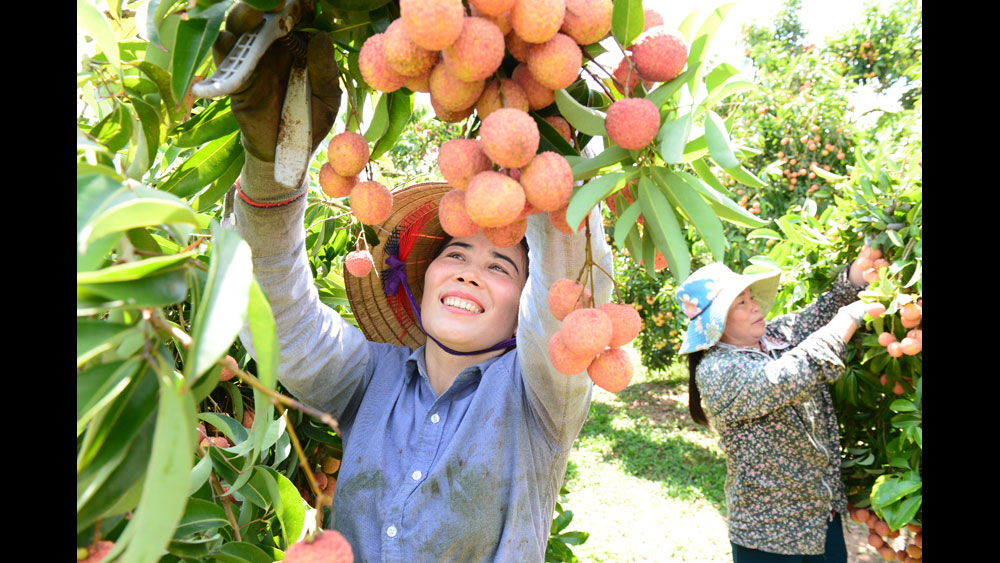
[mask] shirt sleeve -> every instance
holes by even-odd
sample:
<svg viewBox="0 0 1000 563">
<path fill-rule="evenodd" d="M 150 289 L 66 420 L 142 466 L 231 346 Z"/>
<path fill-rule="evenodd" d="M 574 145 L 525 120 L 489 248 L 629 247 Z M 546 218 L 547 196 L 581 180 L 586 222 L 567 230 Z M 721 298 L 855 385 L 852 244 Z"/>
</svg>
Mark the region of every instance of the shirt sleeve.
<svg viewBox="0 0 1000 563">
<path fill-rule="evenodd" d="M 585 420 L 589 407 L 592 383 L 586 372 L 568 376 L 557 371 L 550 362 L 548 356 L 548 343 L 551 336 L 560 329 L 561 322 L 552 316 L 548 308 L 548 290 L 555 281 L 564 278 L 576 279 L 586 259 L 586 236 L 584 227 L 574 234 L 565 234 L 554 228 L 545 212 L 528 217 L 529 276 L 520 301 L 516 348 L 521 371 L 527 390 L 529 406 L 557 450 L 565 451 L 570 448 Z M 599 212 L 593 211 L 589 215 L 592 259 L 609 273 L 613 273 L 612 256 L 606 240 Z M 613 286 L 612 280 L 594 267 L 594 299 L 597 306 L 609 302 Z"/>
<path fill-rule="evenodd" d="M 814 302 L 801 311 L 778 316 L 768 322 L 768 332 L 777 335 L 780 339 L 793 345 L 801 343 L 810 335 L 831 321 L 840 307 L 847 305 L 858 299 L 857 294 L 861 288 L 853 285 L 848 278 L 848 269 L 844 268 L 838 275 L 829 289 L 816 298 Z"/>
<path fill-rule="evenodd" d="M 844 371 L 847 346 L 835 331 L 822 327 L 777 359 L 773 359 L 765 354 L 747 350 L 717 349 L 708 351 L 697 369 L 696 380 L 708 414 L 716 424 L 726 424 L 736 421 L 760 417 L 788 404 L 801 401 L 814 393 L 821 384 L 836 380 Z"/>
<path fill-rule="evenodd" d="M 306 206 L 306 183 L 296 191 L 281 187 L 273 180 L 273 164 L 257 160 L 248 153 L 241 180 L 241 189 L 254 201 L 287 200 L 302 195 L 288 204 L 267 208 L 253 207 L 237 197 L 235 205 L 236 229 L 251 248 L 254 274 L 268 298 L 274 315 L 280 351 L 279 381 L 302 402 L 329 414 L 338 420 L 358 405 L 373 371 L 373 360 L 368 341 L 358 329 L 345 321 L 332 309 L 320 301 L 312 277 L 305 246 L 304 214 Z M 245 324 L 239 336 L 253 357 L 254 353 L 249 329 Z"/>
</svg>

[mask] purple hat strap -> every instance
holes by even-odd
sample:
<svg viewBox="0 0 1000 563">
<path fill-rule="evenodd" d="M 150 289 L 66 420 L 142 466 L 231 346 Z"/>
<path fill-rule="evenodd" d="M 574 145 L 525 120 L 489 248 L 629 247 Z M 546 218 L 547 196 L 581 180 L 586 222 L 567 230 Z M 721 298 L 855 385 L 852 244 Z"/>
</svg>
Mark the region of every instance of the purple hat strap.
<svg viewBox="0 0 1000 563">
<path fill-rule="evenodd" d="M 401 260 L 391 253 L 386 259 L 386 263 L 391 267 L 383 272 L 383 288 L 386 295 L 397 295 L 401 286 L 414 312 L 419 327 L 426 336 L 432 340 L 444 351 L 453 355 L 475 355 L 516 346 L 516 337 L 505 340 L 491 347 L 481 350 L 469 352 L 456 351 L 446 346 L 429 334 L 423 327 L 420 312 L 406 278 L 405 269 L 405 261 Z"/>
</svg>

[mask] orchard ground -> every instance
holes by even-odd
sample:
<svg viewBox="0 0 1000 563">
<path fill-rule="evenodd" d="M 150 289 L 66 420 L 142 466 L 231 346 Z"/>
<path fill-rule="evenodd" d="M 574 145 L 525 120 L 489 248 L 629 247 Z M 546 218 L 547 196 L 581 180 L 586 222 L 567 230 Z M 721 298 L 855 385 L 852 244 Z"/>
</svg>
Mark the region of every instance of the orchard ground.
<svg viewBox="0 0 1000 563">
<path fill-rule="evenodd" d="M 584 545 L 572 546 L 575 555 L 583 562 L 691 561 L 729 563 L 733 560 L 727 533 L 724 489 L 726 461 L 715 434 L 693 422 L 688 413 L 688 378 L 685 363 L 675 363 L 663 371 L 648 371 L 633 355 L 636 372 L 630 385 L 616 395 L 595 387 L 590 412 L 569 459 L 566 482 L 569 493 L 562 507 L 573 512 L 573 519 L 566 531 L 584 531 L 590 534 Z M 868 544 L 868 527 L 848 520 L 845 529 L 849 563 L 874 563 L 883 559 Z M 893 545 L 905 539 L 905 527 Z"/>
</svg>

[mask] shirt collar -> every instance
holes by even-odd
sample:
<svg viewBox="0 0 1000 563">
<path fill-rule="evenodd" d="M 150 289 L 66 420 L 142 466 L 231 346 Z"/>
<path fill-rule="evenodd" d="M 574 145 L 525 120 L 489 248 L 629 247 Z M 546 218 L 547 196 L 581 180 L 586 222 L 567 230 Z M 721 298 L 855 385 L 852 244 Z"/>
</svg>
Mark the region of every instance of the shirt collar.
<svg viewBox="0 0 1000 563">
<path fill-rule="evenodd" d="M 737 346 L 720 341 L 716 343 L 716 346 L 723 349 L 741 351 L 751 351 L 769 353 L 773 351 L 784 349 L 790 346 L 788 343 L 777 339 L 771 339 L 765 335 L 761 337 L 762 350 L 758 347 L 751 347 Z"/>
<path fill-rule="evenodd" d="M 405 361 L 405 373 L 408 381 L 412 378 L 418 376 L 429 382 L 427 374 L 425 350 L 426 345 L 422 345 L 411 352 Z M 478 364 L 465 368 L 456 379 L 456 381 L 472 378 L 480 378 L 485 372 L 495 361 L 509 353 L 509 351 L 502 354 L 490 358 Z"/>
</svg>

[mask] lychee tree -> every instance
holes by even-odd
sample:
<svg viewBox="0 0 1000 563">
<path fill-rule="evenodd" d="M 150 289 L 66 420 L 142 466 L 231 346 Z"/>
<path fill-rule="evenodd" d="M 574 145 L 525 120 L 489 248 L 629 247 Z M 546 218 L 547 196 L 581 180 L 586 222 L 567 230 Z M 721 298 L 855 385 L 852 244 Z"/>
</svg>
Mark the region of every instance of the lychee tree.
<svg viewBox="0 0 1000 563">
<path fill-rule="evenodd" d="M 279 351 L 268 300 L 253 277 L 249 246 L 231 229 L 234 189 L 246 157 L 228 97 L 196 98 L 190 89 L 216 69 L 210 52 L 233 0 L 98 2 L 78 1 L 77 298 L 77 499 L 78 555 L 110 549 L 109 558 L 129 561 L 178 560 L 271 561 L 328 521 L 341 450 L 336 421 L 291 399 L 276 379 Z M 762 227 L 765 223 L 727 197 L 710 169 L 720 168 L 752 185 L 763 184 L 740 162 L 749 153 L 731 143 L 731 125 L 711 109 L 719 102 L 754 85 L 737 77 L 731 65 L 707 66 L 708 45 L 730 6 L 712 11 L 696 29 L 694 13 L 675 31 L 648 34 L 668 43 L 678 76 L 652 75 L 623 96 L 600 64 L 581 68 L 568 85 L 562 75 L 531 82 L 530 68 L 561 67 L 562 58 L 540 50 L 534 63 L 515 58 L 526 47 L 515 39 L 506 41 L 498 70 L 493 75 L 502 105 L 521 87 L 540 138 L 534 152 L 564 155 L 577 182 L 565 207 L 549 214 L 569 229 L 610 196 L 636 203 L 618 206 L 612 231 L 618 245 L 653 269 L 663 256 L 679 280 L 690 270 L 690 255 L 681 225 L 691 225 L 712 254 L 721 258 L 726 246 L 719 218 L 744 227 Z M 402 18 L 404 1 L 321 0 L 311 3 L 295 29 L 300 35 L 327 33 L 334 42 L 343 93 L 340 118 L 330 136 L 348 131 L 361 134 L 369 150 L 360 177 L 392 188 L 408 180 L 388 157 L 412 122 L 415 92 L 437 89 L 430 76 L 374 75 L 392 51 L 390 26 Z M 320 299 L 351 321 L 342 274 L 346 255 L 377 244 L 379 235 L 352 210 L 351 196 L 331 196 L 328 143 L 307 164 L 311 185 L 305 219 L 307 253 Z M 646 17 L 638 0 L 613 3 L 613 18 L 596 31 L 568 16 L 565 32 L 580 45 L 581 66 L 605 50 L 600 41 L 609 37 L 615 49 L 636 46 L 635 72 L 644 68 L 640 37 Z M 647 145 L 629 150 L 612 144 L 604 114 L 622 97 L 654 104 L 657 122 Z M 551 560 L 568 560 L 586 534 L 566 530 L 573 514 L 557 510 L 550 548 Z M 434 107 L 437 121 L 458 124 L 467 139 L 482 132 L 479 108 Z M 514 7 L 511 27 L 538 41 L 549 29 Z M 256 359 L 251 358 L 237 334 L 245 323 L 253 335 Z M 245 0 L 263 11 L 283 7 L 281 0 Z M 595 137 L 606 137 L 603 150 L 597 142 L 579 156 Z M 552 51 L 574 51 L 563 39 Z M 465 18 L 476 9 L 459 3 Z M 369 38 L 382 35 L 366 52 Z M 380 42 L 384 52 L 368 52 Z"/>
</svg>

